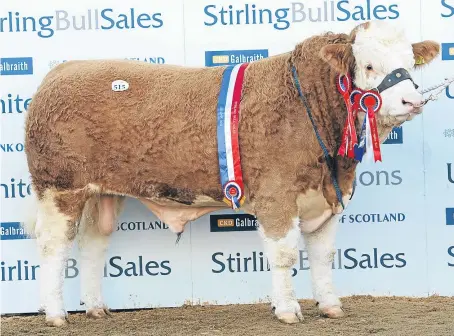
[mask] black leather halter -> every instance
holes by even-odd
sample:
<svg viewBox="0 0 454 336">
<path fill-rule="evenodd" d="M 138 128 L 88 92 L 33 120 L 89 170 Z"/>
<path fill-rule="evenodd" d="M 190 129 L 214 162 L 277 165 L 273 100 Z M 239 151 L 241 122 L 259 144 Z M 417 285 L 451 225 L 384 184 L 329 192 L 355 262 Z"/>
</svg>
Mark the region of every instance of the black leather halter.
<svg viewBox="0 0 454 336">
<path fill-rule="evenodd" d="M 386 76 L 380 84 L 376 89 L 379 93 L 380 93 L 404 80 L 410 80 L 413 84 L 417 90 L 419 86 L 415 83 L 414 82 L 410 74 L 406 69 L 402 68 L 399 68 L 394 70 Z"/>
</svg>

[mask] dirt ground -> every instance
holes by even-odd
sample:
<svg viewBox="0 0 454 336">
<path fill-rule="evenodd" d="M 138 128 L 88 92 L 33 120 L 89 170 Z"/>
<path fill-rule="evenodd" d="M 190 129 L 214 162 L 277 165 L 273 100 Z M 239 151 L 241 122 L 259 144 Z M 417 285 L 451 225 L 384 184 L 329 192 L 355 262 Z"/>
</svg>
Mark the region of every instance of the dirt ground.
<svg viewBox="0 0 454 336">
<path fill-rule="evenodd" d="M 423 299 L 405 298 L 376 298 L 369 296 L 356 296 L 342 299 L 346 314 L 344 318 L 336 320 L 319 317 L 314 300 L 301 300 L 305 321 L 296 325 L 286 325 L 280 322 L 272 315 L 269 304 L 214 306 L 188 306 L 177 308 L 166 308 L 121 312 L 112 312 L 112 317 L 100 320 L 87 319 L 82 313 L 74 313 L 69 315 L 70 324 L 60 329 L 44 326 L 44 315 L 1 317 L 1 336 L 20 335 L 73 335 L 92 336 L 107 335 L 111 336 L 130 335 L 138 336 L 147 335 L 171 335 L 246 336 L 268 336 L 295 335 L 313 336 L 318 335 L 355 336 L 363 335 L 396 336 L 454 336 L 454 298 L 440 297 L 435 296 Z"/>
</svg>

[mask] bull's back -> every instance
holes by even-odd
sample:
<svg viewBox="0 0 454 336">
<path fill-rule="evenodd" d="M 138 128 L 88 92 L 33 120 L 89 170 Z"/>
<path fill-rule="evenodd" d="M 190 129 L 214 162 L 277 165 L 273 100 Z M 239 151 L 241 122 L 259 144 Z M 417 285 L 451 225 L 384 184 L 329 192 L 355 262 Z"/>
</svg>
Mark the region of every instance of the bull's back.
<svg viewBox="0 0 454 336">
<path fill-rule="evenodd" d="M 219 189 L 217 160 L 216 123 L 216 107 L 223 68 L 193 68 L 165 65 L 152 65 L 140 62 L 123 60 L 107 61 L 68 61 L 49 72 L 38 89 L 29 107 L 26 125 L 26 149 L 30 172 L 39 180 L 65 188 L 80 188 L 90 183 L 99 185 L 106 190 L 149 196 L 168 185 L 178 189 L 197 190 Z M 112 82 L 122 80 L 129 84 L 129 89 L 122 91 L 112 91 Z"/>
</svg>

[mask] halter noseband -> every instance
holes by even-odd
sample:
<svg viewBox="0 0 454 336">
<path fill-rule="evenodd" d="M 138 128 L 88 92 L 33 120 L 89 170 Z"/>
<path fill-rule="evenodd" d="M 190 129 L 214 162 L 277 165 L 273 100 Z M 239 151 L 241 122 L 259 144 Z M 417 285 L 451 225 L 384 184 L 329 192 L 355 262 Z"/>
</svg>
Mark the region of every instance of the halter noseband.
<svg viewBox="0 0 454 336">
<path fill-rule="evenodd" d="M 394 70 L 385 77 L 382 81 L 377 87 L 376 90 L 380 93 L 389 88 L 407 79 L 411 81 L 417 90 L 419 86 L 415 83 L 414 82 L 410 74 L 406 69 L 402 68 L 399 68 Z"/>
</svg>

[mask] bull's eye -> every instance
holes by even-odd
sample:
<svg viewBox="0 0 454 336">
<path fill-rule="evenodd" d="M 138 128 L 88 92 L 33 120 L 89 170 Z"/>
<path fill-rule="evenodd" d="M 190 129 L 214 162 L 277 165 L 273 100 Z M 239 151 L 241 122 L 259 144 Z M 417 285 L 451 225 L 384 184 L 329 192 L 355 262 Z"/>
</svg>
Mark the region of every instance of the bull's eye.
<svg viewBox="0 0 454 336">
<path fill-rule="evenodd" d="M 368 64 L 366 67 L 366 68 L 368 71 L 372 71 L 373 69 L 372 65 Z"/>
</svg>

